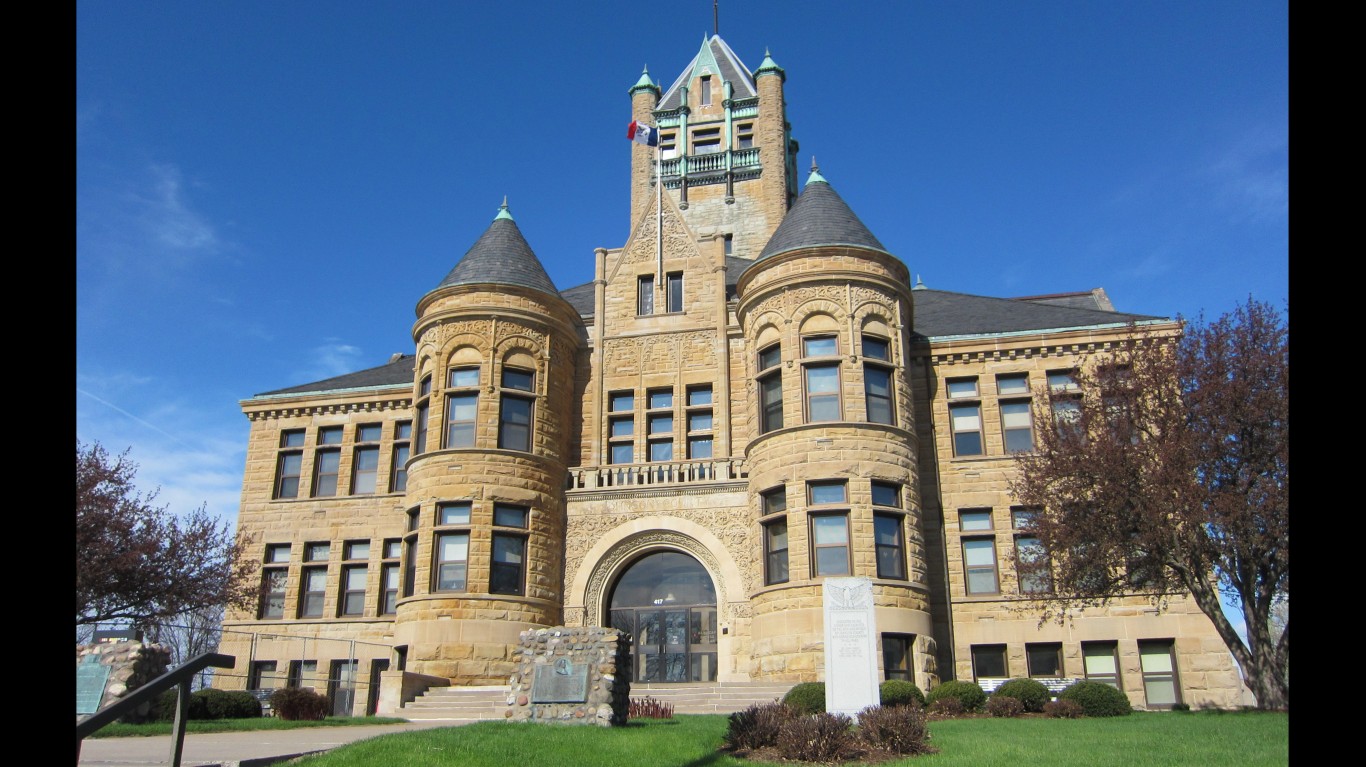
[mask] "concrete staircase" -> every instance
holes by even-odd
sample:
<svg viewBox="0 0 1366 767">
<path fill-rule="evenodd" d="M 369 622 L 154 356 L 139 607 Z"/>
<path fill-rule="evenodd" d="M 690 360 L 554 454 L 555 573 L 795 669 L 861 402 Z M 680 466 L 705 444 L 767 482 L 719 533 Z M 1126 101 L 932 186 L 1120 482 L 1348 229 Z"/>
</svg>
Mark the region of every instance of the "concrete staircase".
<svg viewBox="0 0 1366 767">
<path fill-rule="evenodd" d="M 722 683 L 654 684 L 636 684 L 631 687 L 630 698 L 650 698 L 674 705 L 675 714 L 709 714 L 739 711 L 753 704 L 770 702 L 782 697 L 794 683 L 769 684 L 765 683 L 727 682 Z M 455 724 L 486 720 L 504 720 L 508 690 L 507 686 L 486 686 L 482 687 L 434 687 L 402 707 L 398 715 L 413 721 L 444 721 Z"/>
</svg>

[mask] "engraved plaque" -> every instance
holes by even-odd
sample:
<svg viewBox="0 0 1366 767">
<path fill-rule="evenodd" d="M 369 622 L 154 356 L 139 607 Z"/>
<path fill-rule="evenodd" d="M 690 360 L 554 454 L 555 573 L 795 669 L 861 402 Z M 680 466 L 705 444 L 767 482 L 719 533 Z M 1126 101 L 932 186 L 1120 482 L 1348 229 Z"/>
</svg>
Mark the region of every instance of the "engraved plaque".
<svg viewBox="0 0 1366 767">
<path fill-rule="evenodd" d="M 588 701 L 588 669 L 586 664 L 575 665 L 567 658 L 560 657 L 548 664 L 538 665 L 535 669 L 531 691 L 531 703 L 580 703 Z"/>
<path fill-rule="evenodd" d="M 112 667 L 100 663 L 96 655 L 86 655 L 76 669 L 76 715 L 92 714 L 98 711 Z"/>
</svg>

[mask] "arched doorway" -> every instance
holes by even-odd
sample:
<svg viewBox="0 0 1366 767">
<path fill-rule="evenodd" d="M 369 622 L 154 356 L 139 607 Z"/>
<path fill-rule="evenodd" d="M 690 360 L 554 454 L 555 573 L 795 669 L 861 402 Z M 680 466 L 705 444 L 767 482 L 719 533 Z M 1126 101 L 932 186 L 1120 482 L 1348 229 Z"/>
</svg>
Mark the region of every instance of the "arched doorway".
<svg viewBox="0 0 1366 767">
<path fill-rule="evenodd" d="M 614 586 L 609 604 L 611 626 L 632 636 L 632 681 L 642 683 L 710 682 L 715 680 L 717 664 L 717 604 L 715 587 L 706 569 L 695 559 L 684 553 L 666 550 L 649 553 L 636 560 L 625 569 Z"/>
</svg>

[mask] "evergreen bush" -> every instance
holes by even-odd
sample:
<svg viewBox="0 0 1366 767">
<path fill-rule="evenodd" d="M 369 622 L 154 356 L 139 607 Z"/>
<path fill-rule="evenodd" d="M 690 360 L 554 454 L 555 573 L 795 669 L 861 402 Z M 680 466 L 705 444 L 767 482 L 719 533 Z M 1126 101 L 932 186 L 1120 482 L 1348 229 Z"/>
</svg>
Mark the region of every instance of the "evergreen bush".
<svg viewBox="0 0 1366 767">
<path fill-rule="evenodd" d="M 323 720 L 330 711 L 330 701 L 326 696 L 304 688 L 282 688 L 274 691 L 270 697 L 270 703 L 276 717 L 286 720 Z"/>
<path fill-rule="evenodd" d="M 975 683 L 963 681 L 946 681 L 931 689 L 926 696 L 926 702 L 932 705 L 937 701 L 947 698 L 955 698 L 960 702 L 965 712 L 979 711 L 986 702 L 986 693 Z"/>
<path fill-rule="evenodd" d="M 782 702 L 805 714 L 825 713 L 826 709 L 825 684 L 821 682 L 804 682 L 796 685 L 783 697 Z"/>
<path fill-rule="evenodd" d="M 1127 715 L 1133 710 L 1125 693 L 1105 683 L 1086 680 L 1081 680 L 1066 688 L 1059 696 L 1059 700 L 1071 700 L 1080 705 L 1086 717 L 1103 717 Z"/>
<path fill-rule="evenodd" d="M 1042 712 L 1044 705 L 1050 701 L 1051 696 L 1046 686 L 1035 679 L 1023 678 L 1010 679 L 995 690 L 994 695 L 1013 698 L 1019 701 L 1027 712 L 1036 713 Z"/>
<path fill-rule="evenodd" d="M 921 708 L 925 707 L 925 697 L 918 687 L 909 681 L 901 680 L 887 680 L 882 682 L 879 688 L 880 706 L 889 707 L 915 705 Z"/>
</svg>

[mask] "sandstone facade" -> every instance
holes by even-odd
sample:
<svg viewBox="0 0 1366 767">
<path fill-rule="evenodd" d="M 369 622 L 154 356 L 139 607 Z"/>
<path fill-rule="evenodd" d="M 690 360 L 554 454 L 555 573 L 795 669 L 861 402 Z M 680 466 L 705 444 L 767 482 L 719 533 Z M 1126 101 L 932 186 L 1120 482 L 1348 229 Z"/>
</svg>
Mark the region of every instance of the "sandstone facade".
<svg viewBox="0 0 1366 767">
<path fill-rule="evenodd" d="M 519 685 L 520 643 L 546 629 L 614 626 L 631 640 L 632 656 L 617 672 L 636 682 L 807 681 L 823 675 L 822 580 L 847 575 L 872 578 L 883 675 L 929 688 L 946 678 L 1091 677 L 1115 683 L 1140 707 L 1182 703 L 1235 705 L 1238 675 L 1207 619 L 1182 595 L 1137 595 L 1064 626 L 1038 625 L 1008 565 L 1022 519 L 1008 492 L 1015 449 L 1027 449 L 1035 424 L 1019 409 L 1092 351 L 1120 338 L 1131 321 L 1174 334 L 1176 322 L 1115 311 L 1102 292 L 1004 300 L 912 287 L 907 265 L 878 241 L 815 169 L 797 197 L 795 145 L 785 114 L 785 73 L 769 57 L 753 72 L 714 36 L 667 91 L 644 74 L 630 92 L 633 119 L 660 127 L 661 149 L 632 144 L 630 228 L 623 246 L 594 250 L 592 282 L 559 291 L 505 208 L 444 280 L 418 301 L 412 351 L 376 368 L 254 396 L 240 403 L 251 424 L 239 530 L 263 560 L 263 597 L 257 612 L 230 616 L 220 651 L 238 656 L 238 669 L 214 676 L 221 687 L 324 686 L 356 714 L 375 710 L 381 679 L 439 679 L 457 685 Z"/>
</svg>

